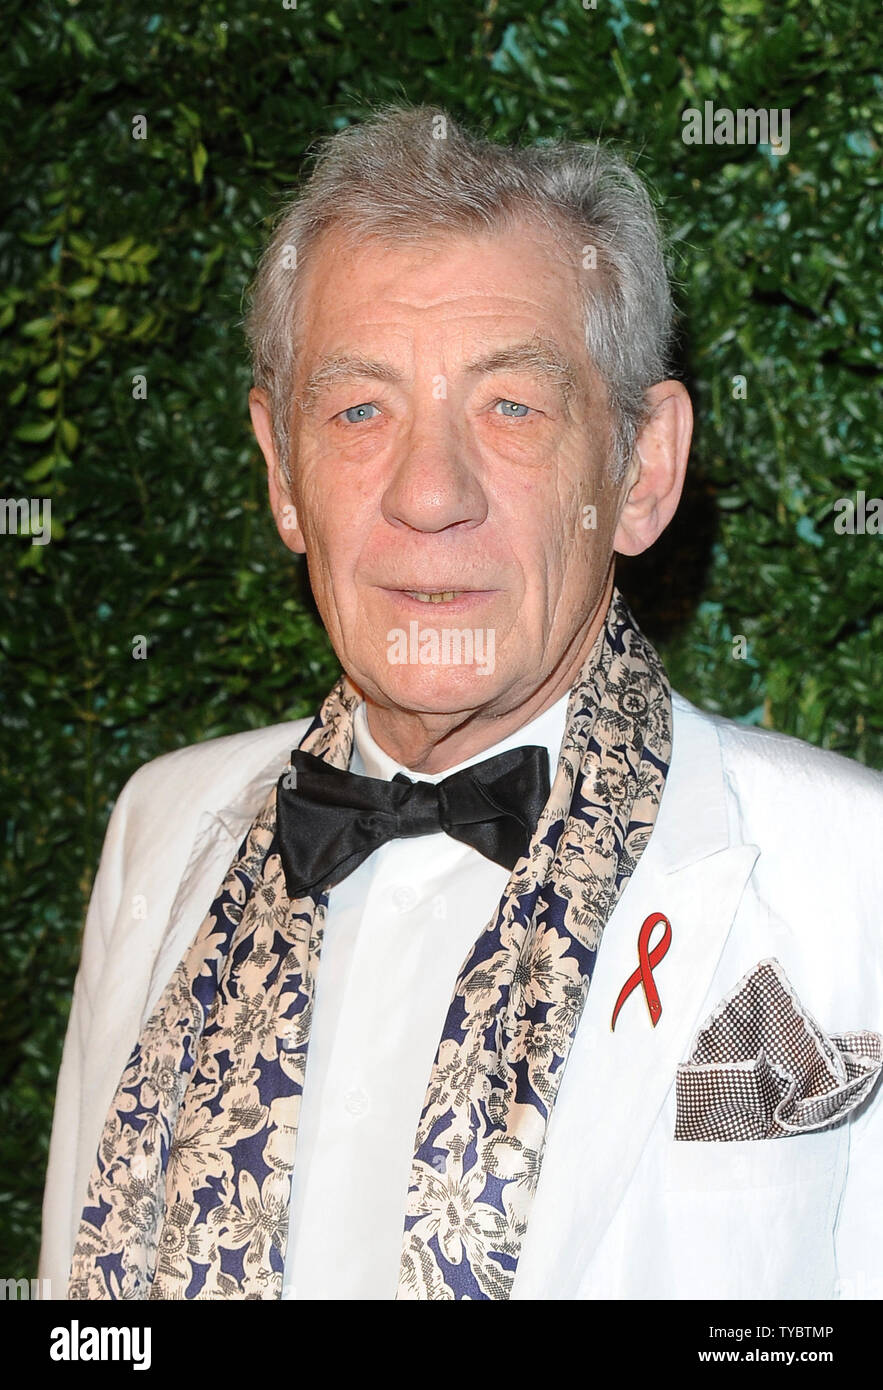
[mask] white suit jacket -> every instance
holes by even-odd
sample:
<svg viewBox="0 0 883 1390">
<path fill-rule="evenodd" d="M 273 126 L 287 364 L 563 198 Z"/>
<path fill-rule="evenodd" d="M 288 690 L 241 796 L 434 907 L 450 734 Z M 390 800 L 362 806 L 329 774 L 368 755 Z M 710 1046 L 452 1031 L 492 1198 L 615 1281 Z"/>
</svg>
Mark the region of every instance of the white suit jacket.
<svg viewBox="0 0 883 1390">
<path fill-rule="evenodd" d="M 827 1033 L 883 1027 L 883 775 L 799 741 L 706 715 L 675 695 L 673 761 L 651 840 L 605 929 L 588 998 L 548 1130 L 546 1152 L 511 1297 L 518 1299 L 883 1297 L 883 1086 L 836 1128 L 793 1137 L 740 1142 L 674 1141 L 675 1077 L 700 1025 L 718 1002 L 763 958 L 777 957 L 803 1005 Z M 186 747 L 143 765 L 126 784 L 113 810 L 93 891 L 59 1078 L 46 1185 L 40 1277 L 51 1279 L 52 1297 L 65 1298 L 73 1244 L 103 1123 L 127 1058 L 172 971 L 200 925 L 244 834 L 309 722 L 304 719 Z M 618 991 L 637 966 L 637 934 L 647 914 L 663 911 L 672 925 L 672 945 L 655 973 L 664 1012 L 655 1030 L 638 989 L 610 1029 Z"/>
</svg>

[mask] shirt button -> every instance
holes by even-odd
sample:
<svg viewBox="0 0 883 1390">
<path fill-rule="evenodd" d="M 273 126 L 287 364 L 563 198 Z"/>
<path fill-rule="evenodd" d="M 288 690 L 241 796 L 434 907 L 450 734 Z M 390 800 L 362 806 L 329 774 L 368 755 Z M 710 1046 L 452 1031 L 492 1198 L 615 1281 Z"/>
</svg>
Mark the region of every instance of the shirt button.
<svg viewBox="0 0 883 1390">
<path fill-rule="evenodd" d="M 344 1107 L 349 1114 L 356 1117 L 366 1114 L 370 1106 L 370 1099 L 364 1090 L 357 1088 L 347 1092 L 344 1099 Z"/>
</svg>

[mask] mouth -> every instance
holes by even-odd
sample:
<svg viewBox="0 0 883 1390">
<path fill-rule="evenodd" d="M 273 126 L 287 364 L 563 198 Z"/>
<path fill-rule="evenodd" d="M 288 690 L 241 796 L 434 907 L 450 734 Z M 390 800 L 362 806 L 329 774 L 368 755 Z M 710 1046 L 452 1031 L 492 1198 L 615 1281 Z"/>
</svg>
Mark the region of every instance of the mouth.
<svg viewBox="0 0 883 1390">
<path fill-rule="evenodd" d="M 486 600 L 496 594 L 497 590 L 462 590 L 451 588 L 421 589 L 384 588 L 381 591 L 394 600 L 401 602 L 428 605 L 443 605 L 457 609 L 468 607 Z"/>
<path fill-rule="evenodd" d="M 434 603 L 449 602 L 460 597 L 465 593 L 471 591 L 456 591 L 452 590 L 425 592 L 410 590 L 402 590 L 409 597 L 425 603 Z"/>
</svg>

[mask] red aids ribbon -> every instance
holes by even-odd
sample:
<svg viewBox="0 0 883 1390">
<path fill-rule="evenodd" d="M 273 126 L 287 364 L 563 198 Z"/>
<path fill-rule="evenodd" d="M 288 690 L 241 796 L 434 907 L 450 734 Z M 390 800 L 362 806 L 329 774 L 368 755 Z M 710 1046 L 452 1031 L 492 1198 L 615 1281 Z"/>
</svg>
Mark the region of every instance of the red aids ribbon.
<svg viewBox="0 0 883 1390">
<path fill-rule="evenodd" d="M 627 980 L 616 1002 L 610 1027 L 613 1032 L 620 1010 L 627 999 L 640 983 L 643 988 L 650 1015 L 652 1026 L 656 1026 L 661 1016 L 662 1008 L 652 972 L 665 956 L 671 944 L 672 934 L 670 923 L 664 913 L 656 912 L 646 918 L 640 930 L 638 941 L 639 967 Z M 653 930 L 658 923 L 665 923 L 664 935 L 651 951 L 647 950 Z"/>
</svg>

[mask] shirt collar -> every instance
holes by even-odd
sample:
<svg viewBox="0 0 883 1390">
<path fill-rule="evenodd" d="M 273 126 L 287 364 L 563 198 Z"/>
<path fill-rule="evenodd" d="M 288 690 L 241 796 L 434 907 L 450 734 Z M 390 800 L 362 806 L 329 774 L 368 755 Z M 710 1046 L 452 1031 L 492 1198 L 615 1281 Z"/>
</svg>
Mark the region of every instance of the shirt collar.
<svg viewBox="0 0 883 1390">
<path fill-rule="evenodd" d="M 430 774 L 414 771 L 399 763 L 380 747 L 370 733 L 364 700 L 357 708 L 354 717 L 354 741 L 350 770 L 355 773 L 389 781 L 399 772 L 413 780 L 436 783 L 456 772 L 510 749 L 528 745 L 546 747 L 549 758 L 550 782 L 554 780 L 565 730 L 568 703 L 570 695 L 569 690 L 555 703 L 537 717 L 494 744 L 457 765 L 437 774 Z"/>
</svg>

